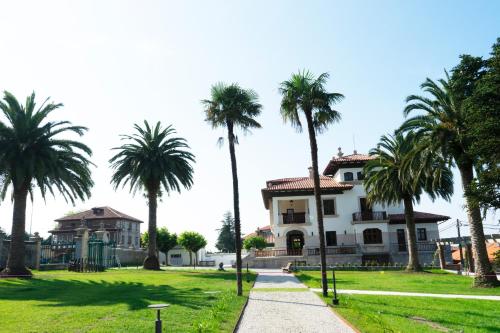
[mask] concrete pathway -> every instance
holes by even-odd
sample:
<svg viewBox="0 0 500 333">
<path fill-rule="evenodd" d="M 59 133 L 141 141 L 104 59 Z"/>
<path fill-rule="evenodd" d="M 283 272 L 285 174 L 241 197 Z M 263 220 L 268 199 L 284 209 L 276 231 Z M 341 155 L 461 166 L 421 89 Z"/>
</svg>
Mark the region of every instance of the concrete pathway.
<svg viewBox="0 0 500 333">
<path fill-rule="evenodd" d="M 402 296 L 423 297 L 450 298 L 461 299 L 472 299 L 487 300 L 500 301 L 500 296 L 478 295 L 471 295 L 449 294 L 442 294 L 424 293 L 406 292 L 384 291 L 362 290 L 353 290 L 337 289 L 337 293 L 342 294 L 349 294 L 372 295 Z M 310 290 L 314 292 L 320 292 L 323 291 L 319 288 L 311 288 Z"/>
<path fill-rule="evenodd" d="M 356 332 L 331 310 L 316 294 L 309 290 L 292 274 L 285 274 L 279 271 L 260 271 L 253 289 L 250 293 L 248 303 L 236 332 L 243 333 L 251 332 L 268 333 L 319 333 L 326 332 L 351 333 Z M 266 289 L 282 289 L 280 288 L 295 289 L 290 291 L 266 291 Z"/>
</svg>

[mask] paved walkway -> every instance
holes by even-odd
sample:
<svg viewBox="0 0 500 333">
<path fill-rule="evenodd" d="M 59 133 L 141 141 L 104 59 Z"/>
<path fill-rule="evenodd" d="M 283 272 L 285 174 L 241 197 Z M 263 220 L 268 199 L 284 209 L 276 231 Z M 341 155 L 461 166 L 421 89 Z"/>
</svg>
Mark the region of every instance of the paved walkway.
<svg viewBox="0 0 500 333">
<path fill-rule="evenodd" d="M 350 294 L 373 295 L 403 296 L 424 297 L 446 298 L 465 299 L 474 299 L 487 300 L 500 301 L 500 296 L 478 295 L 471 295 L 449 294 L 440 294 L 426 293 L 404 292 L 387 291 L 357 290 L 353 290 L 337 289 L 337 293 L 342 294 Z M 314 292 L 321 292 L 321 288 L 311 288 L 310 290 Z"/>
<path fill-rule="evenodd" d="M 291 274 L 284 274 L 279 271 L 266 270 L 259 273 L 254 287 L 249 296 L 249 301 L 245 310 L 237 332 L 242 333 L 252 332 L 265 333 L 319 333 L 326 332 L 351 333 L 356 332 L 346 324 L 316 295 Z M 296 289 L 292 291 L 264 291 L 269 288 L 274 289 Z"/>
</svg>

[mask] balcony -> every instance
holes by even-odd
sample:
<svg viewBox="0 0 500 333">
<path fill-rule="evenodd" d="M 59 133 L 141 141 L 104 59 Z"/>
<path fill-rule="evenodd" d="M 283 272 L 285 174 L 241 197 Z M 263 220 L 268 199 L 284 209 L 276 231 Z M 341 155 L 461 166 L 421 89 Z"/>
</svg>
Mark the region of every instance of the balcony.
<svg viewBox="0 0 500 333">
<path fill-rule="evenodd" d="M 352 245 L 354 246 L 343 246 L 329 247 L 325 248 L 325 254 L 328 255 L 333 255 L 352 254 L 356 254 L 356 246 Z M 308 248 L 308 255 L 310 256 L 317 255 L 321 254 L 319 248 Z"/>
<path fill-rule="evenodd" d="M 436 243 L 432 242 L 417 242 L 417 251 L 420 252 L 434 252 L 438 249 Z M 391 243 L 391 251 L 396 252 L 408 252 L 408 248 L 406 243 Z"/>
<path fill-rule="evenodd" d="M 282 216 L 282 220 L 283 224 L 302 224 L 306 223 L 306 213 L 304 212 L 294 212 L 293 214 L 283 213 Z"/>
<path fill-rule="evenodd" d="M 352 214 L 353 221 L 357 222 L 368 221 L 377 221 L 386 220 L 387 218 L 387 213 L 384 211 L 364 211 L 362 212 L 356 212 Z"/>
<path fill-rule="evenodd" d="M 256 250 L 255 253 L 255 257 L 271 257 L 290 256 L 302 256 L 302 250 L 301 248 L 295 249 L 288 249 L 284 248 L 282 249 L 276 248 L 278 249 L 272 249 Z"/>
</svg>

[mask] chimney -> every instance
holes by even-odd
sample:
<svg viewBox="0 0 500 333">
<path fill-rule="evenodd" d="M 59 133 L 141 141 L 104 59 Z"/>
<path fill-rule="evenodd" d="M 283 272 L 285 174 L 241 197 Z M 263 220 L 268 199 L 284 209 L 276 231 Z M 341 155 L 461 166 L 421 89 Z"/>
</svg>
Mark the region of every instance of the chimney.
<svg viewBox="0 0 500 333">
<path fill-rule="evenodd" d="M 313 179 L 313 167 L 309 167 L 308 169 L 309 173 L 309 178 L 312 179 Z"/>
<path fill-rule="evenodd" d="M 336 155 L 340 158 L 344 155 L 341 149 L 341 147 L 339 147 L 338 150 L 338 154 Z"/>
</svg>

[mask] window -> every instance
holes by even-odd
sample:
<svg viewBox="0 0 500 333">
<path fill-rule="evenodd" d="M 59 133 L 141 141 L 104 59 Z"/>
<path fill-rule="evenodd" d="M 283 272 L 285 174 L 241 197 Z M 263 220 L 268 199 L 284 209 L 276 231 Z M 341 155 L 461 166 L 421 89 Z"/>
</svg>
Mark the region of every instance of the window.
<svg viewBox="0 0 500 333">
<path fill-rule="evenodd" d="M 327 231 L 325 237 L 326 235 L 326 245 L 329 246 L 336 246 L 337 244 L 336 231 Z"/>
<path fill-rule="evenodd" d="M 344 181 L 353 181 L 353 173 L 351 172 L 345 172 L 344 175 Z"/>
<path fill-rule="evenodd" d="M 132 245 L 132 237 L 130 236 L 128 236 L 128 243 L 126 244 Z"/>
<path fill-rule="evenodd" d="M 417 240 L 420 241 L 425 241 L 427 240 L 426 229 L 424 228 L 417 228 Z"/>
<path fill-rule="evenodd" d="M 382 244 L 382 233 L 380 229 L 375 228 L 371 228 L 369 229 L 365 229 L 363 232 L 363 236 L 364 244 Z"/>
<path fill-rule="evenodd" d="M 358 172 L 357 173 L 357 180 L 363 180 L 364 178 L 364 174 L 360 171 Z"/>
<path fill-rule="evenodd" d="M 335 207 L 335 199 L 325 199 L 327 200 L 323 200 L 323 209 L 324 215 L 334 215 L 336 214 Z"/>
<path fill-rule="evenodd" d="M 171 254 L 170 257 L 173 258 L 181 258 L 181 254 Z"/>
<path fill-rule="evenodd" d="M 405 230 L 403 229 L 397 229 L 397 234 L 398 250 L 401 251 L 406 251 L 406 245 Z"/>
</svg>

